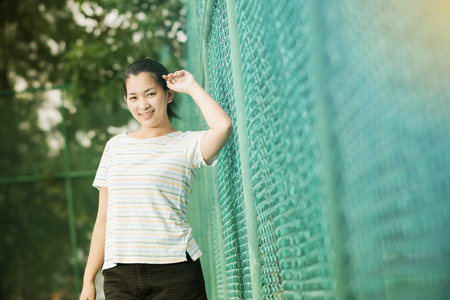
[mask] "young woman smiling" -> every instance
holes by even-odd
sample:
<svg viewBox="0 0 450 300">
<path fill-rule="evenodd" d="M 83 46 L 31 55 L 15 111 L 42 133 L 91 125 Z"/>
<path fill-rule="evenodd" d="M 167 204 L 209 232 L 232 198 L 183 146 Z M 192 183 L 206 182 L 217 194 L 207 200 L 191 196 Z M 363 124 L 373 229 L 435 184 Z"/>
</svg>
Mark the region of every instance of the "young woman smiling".
<svg viewBox="0 0 450 300">
<path fill-rule="evenodd" d="M 201 253 L 194 239 L 186 216 L 191 186 L 200 167 L 216 165 L 218 155 L 232 133 L 232 121 L 225 111 L 201 87 L 188 71 L 178 71 L 169 74 L 164 66 L 152 59 L 143 59 L 130 65 L 123 76 L 124 98 L 132 115 L 141 125 L 139 130 L 114 136 L 106 145 L 93 185 L 99 189 L 99 207 L 93 232 L 89 256 L 84 275 L 83 288 L 80 299 L 95 299 L 94 278 L 101 267 L 104 275 L 104 291 L 107 300 L 122 299 L 206 299 L 203 276 L 199 259 Z M 171 124 L 172 117 L 176 117 L 172 109 L 174 92 L 189 94 L 200 109 L 209 127 L 206 131 L 178 131 Z"/>
</svg>

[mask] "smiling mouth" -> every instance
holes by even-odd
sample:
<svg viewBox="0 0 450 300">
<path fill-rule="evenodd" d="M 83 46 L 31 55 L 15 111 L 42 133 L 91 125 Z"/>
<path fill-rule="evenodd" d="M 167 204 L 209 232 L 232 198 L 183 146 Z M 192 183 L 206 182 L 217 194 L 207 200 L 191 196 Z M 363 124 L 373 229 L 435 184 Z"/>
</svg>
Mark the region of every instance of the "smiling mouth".
<svg viewBox="0 0 450 300">
<path fill-rule="evenodd" d="M 140 115 L 145 118 L 147 118 L 151 116 L 154 112 L 155 111 L 153 111 L 143 114 L 141 113 Z"/>
</svg>

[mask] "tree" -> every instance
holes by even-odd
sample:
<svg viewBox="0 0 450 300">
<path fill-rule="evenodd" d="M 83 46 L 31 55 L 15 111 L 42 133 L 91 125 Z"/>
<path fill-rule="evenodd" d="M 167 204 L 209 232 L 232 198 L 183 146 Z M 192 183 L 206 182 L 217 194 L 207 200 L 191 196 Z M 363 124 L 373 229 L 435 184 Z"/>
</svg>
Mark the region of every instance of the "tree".
<svg viewBox="0 0 450 300">
<path fill-rule="evenodd" d="M 34 125 L 38 122 L 38 109 L 44 100 L 39 93 L 1 97 L 0 101 L 8 108 L 0 111 L 0 118 L 5 126 L 0 127 L 0 136 L 2 143 L 0 150 L 0 162 L 1 178 L 22 175 L 41 175 L 44 179 L 37 182 L 30 181 L 19 183 L 4 184 L 0 185 L 0 227 L 2 231 L 2 239 L 0 239 L 0 282 L 2 299 L 40 299 L 53 290 L 62 288 L 66 290 L 74 285 L 70 283 L 71 266 L 67 263 L 70 252 L 70 244 L 68 239 L 67 218 L 67 212 L 64 197 L 64 183 L 52 177 L 52 171 L 60 169 L 57 160 L 49 158 L 50 148 L 46 141 L 49 133 Z M 70 282 L 64 283 L 55 282 L 55 277 L 62 278 Z"/>
<path fill-rule="evenodd" d="M 65 1 L 51 0 L 42 1 L 34 0 L 20 0 L 16 1 L 0 1 L 0 90 L 13 89 L 19 78 L 25 80 L 28 87 L 37 87 L 52 83 L 56 84 L 64 82 L 64 76 L 60 76 L 63 69 L 61 62 L 63 55 L 73 47 L 76 39 L 82 31 L 74 22 L 72 14 Z"/>
</svg>

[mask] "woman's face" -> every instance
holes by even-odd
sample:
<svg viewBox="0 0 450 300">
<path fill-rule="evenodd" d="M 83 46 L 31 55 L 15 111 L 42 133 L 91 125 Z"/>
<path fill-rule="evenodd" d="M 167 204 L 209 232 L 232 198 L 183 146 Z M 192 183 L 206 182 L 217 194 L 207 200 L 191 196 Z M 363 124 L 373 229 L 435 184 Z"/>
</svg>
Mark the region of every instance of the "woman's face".
<svg viewBox="0 0 450 300">
<path fill-rule="evenodd" d="M 165 91 L 159 83 L 148 73 L 143 72 L 136 76 L 132 75 L 126 80 L 126 85 L 127 95 L 124 97 L 128 107 L 134 118 L 140 123 L 142 127 L 149 128 L 163 128 L 171 126 L 167 113 L 167 105 L 172 101 L 173 95 L 173 91 L 169 90 Z"/>
</svg>

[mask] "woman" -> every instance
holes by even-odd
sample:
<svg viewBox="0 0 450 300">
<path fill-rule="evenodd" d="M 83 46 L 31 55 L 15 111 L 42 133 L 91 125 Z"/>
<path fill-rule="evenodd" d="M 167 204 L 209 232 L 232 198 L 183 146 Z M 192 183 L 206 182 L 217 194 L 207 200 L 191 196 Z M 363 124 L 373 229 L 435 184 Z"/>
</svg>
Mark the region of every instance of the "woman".
<svg viewBox="0 0 450 300">
<path fill-rule="evenodd" d="M 215 166 L 218 154 L 232 134 L 232 121 L 226 113 L 200 86 L 189 72 L 183 70 L 168 74 L 167 69 L 154 59 L 144 59 L 131 64 L 123 76 L 124 98 L 131 113 L 141 126 L 139 130 L 113 137 L 106 145 L 93 185 L 99 189 L 99 209 L 93 232 L 89 256 L 84 275 L 83 288 L 80 299 L 95 299 L 94 279 L 103 263 L 104 287 L 106 299 L 207 299 L 199 258 L 201 253 L 192 235 L 186 216 L 191 185 L 200 166 Z M 209 127 L 207 131 L 189 132 L 177 131 L 170 122 L 174 114 L 172 110 L 174 92 L 185 93 L 191 96 L 200 109 Z"/>
</svg>

